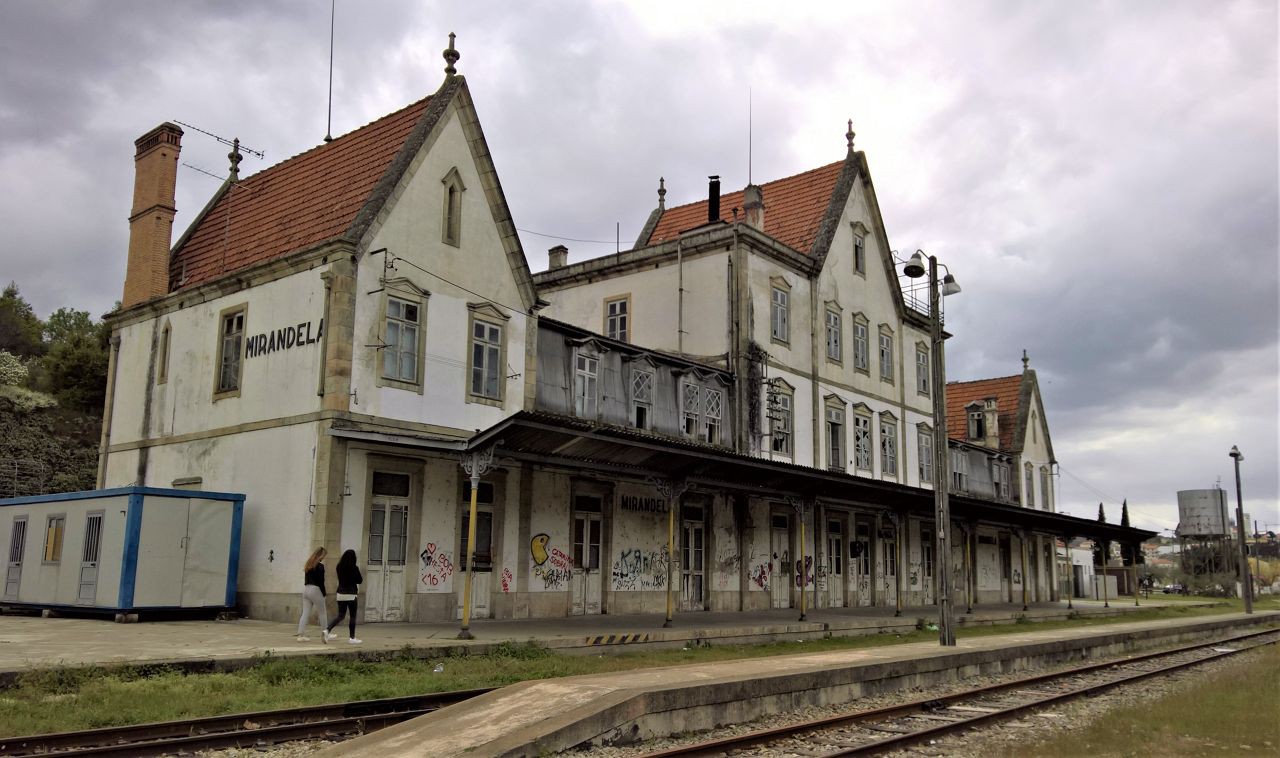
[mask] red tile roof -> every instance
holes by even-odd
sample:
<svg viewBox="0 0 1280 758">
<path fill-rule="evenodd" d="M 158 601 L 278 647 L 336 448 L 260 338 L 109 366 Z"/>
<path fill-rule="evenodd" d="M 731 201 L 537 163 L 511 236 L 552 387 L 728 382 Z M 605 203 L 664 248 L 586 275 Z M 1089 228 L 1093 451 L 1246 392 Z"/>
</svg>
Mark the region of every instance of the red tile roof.
<svg viewBox="0 0 1280 758">
<path fill-rule="evenodd" d="M 951 439 L 963 441 L 967 439 L 967 425 L 966 406 L 975 402 L 982 403 L 986 398 L 996 397 L 998 417 L 999 445 L 1001 451 L 1012 451 L 1017 423 L 1023 374 L 1011 376 L 963 382 L 948 382 L 946 388 L 947 435 Z"/>
<path fill-rule="evenodd" d="M 764 232 L 799 252 L 809 254 L 844 164 L 843 160 L 799 174 L 761 185 L 765 210 Z M 697 202 L 664 210 L 648 240 L 649 244 L 675 238 L 682 232 L 707 223 L 707 199 Z M 727 222 L 733 220 L 733 209 L 738 208 L 739 219 L 743 218 L 743 190 L 722 195 L 720 219 Z"/>
<path fill-rule="evenodd" d="M 199 219 L 173 254 L 170 270 L 170 291 L 197 286 L 233 271 L 341 236 L 346 232 L 431 101 L 429 97 L 242 180 L 225 194 Z"/>
</svg>

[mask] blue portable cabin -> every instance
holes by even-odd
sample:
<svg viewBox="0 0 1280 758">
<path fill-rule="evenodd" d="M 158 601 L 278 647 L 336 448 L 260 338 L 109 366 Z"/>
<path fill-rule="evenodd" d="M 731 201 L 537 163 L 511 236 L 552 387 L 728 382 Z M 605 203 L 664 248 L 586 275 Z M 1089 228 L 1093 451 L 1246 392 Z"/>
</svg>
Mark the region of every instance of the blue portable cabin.
<svg viewBox="0 0 1280 758">
<path fill-rule="evenodd" d="M 245 494 L 142 487 L 123 488 L 0 499 L 0 544 L 7 552 L 0 606 L 121 614 L 180 609 L 227 609 L 235 606 L 240 539 Z"/>
</svg>

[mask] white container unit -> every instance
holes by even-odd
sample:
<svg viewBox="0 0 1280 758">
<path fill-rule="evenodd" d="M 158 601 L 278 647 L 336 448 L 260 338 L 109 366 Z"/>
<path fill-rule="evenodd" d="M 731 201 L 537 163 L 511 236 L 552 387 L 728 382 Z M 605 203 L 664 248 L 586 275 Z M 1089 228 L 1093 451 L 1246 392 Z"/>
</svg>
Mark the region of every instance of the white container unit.
<svg viewBox="0 0 1280 758">
<path fill-rule="evenodd" d="M 0 499 L 0 549 L 5 550 L 4 580 L 0 602 L 2 606 L 128 613 L 159 610 L 231 608 L 235 603 L 244 494 L 136 487 L 123 488 L 6 499 Z"/>
</svg>

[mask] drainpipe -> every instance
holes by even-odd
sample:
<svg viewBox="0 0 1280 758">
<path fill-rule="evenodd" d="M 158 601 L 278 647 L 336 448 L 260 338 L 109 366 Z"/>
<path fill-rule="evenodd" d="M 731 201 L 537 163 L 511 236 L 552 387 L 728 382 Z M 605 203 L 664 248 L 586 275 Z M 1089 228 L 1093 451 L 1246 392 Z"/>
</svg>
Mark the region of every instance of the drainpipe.
<svg viewBox="0 0 1280 758">
<path fill-rule="evenodd" d="M 107 385 L 105 393 L 106 397 L 99 449 L 99 460 L 96 485 L 98 489 L 103 489 L 106 485 L 107 462 L 109 453 L 116 381 L 121 340 L 117 332 L 111 336 L 110 343 L 109 364 Z"/>
<path fill-rule="evenodd" d="M 811 416 L 813 420 L 813 467 L 821 470 L 822 444 L 822 432 L 825 420 L 820 404 L 818 328 L 817 295 L 817 278 L 812 276 L 809 280 L 811 354 L 810 358 L 811 388 Z M 828 462 L 829 467 L 835 462 Z"/>
<path fill-rule="evenodd" d="M 677 343 L 677 353 L 682 356 L 684 355 L 683 340 L 685 332 L 683 328 L 683 304 L 684 300 L 683 271 L 682 239 L 678 238 L 676 246 L 678 271 L 678 320 Z"/>
<path fill-rule="evenodd" d="M 1019 534 L 1022 569 L 1022 582 L 1023 612 L 1029 609 L 1028 565 L 1027 542 L 1027 535 L 1025 531 Z"/>
</svg>

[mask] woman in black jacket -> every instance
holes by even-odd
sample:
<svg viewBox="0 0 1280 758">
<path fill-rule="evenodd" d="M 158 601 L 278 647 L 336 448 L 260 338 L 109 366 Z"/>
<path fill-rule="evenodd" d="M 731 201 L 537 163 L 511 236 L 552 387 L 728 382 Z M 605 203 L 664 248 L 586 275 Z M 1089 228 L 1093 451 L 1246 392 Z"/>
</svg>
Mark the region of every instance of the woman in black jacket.
<svg viewBox="0 0 1280 758">
<path fill-rule="evenodd" d="M 336 571 L 338 583 L 336 596 L 338 611 L 336 618 L 328 625 L 328 634 L 347 616 L 349 631 L 349 644 L 359 644 L 363 641 L 355 637 L 358 587 L 364 580 L 357 564 L 357 558 L 354 550 L 348 549 L 342 555 L 336 567 Z"/>
</svg>

